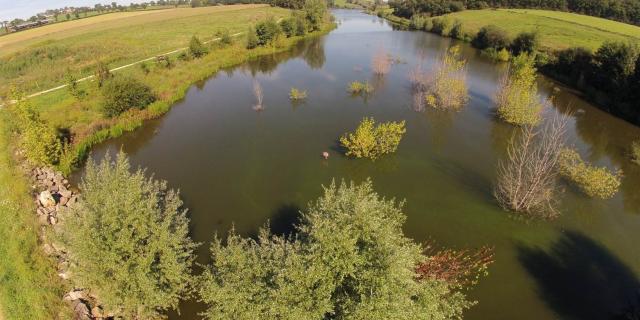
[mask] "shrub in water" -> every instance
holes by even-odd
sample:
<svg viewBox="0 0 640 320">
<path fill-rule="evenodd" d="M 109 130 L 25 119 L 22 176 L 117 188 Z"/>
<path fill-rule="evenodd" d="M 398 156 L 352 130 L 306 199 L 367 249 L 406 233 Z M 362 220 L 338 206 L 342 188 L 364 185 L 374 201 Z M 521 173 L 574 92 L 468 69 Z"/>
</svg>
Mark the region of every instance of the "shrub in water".
<svg viewBox="0 0 640 320">
<path fill-rule="evenodd" d="M 536 71 L 534 57 L 526 54 L 521 54 L 513 59 L 507 73 L 501 81 L 495 98 L 497 105 L 497 115 L 503 120 L 511 124 L 518 125 L 533 125 L 539 122 L 543 104 L 537 93 L 536 78 Z"/>
<path fill-rule="evenodd" d="M 406 131 L 404 121 L 398 122 L 387 122 L 376 125 L 373 118 L 364 118 L 354 133 L 347 133 L 340 138 L 340 142 L 347 150 L 346 155 L 358 158 L 369 158 L 375 160 L 380 156 L 389 153 L 395 152 L 399 144 L 402 137 Z"/>
<path fill-rule="evenodd" d="M 355 95 L 369 94 L 369 93 L 373 92 L 373 87 L 366 81 L 364 82 L 354 81 L 348 84 L 347 91 L 352 94 Z"/>
<path fill-rule="evenodd" d="M 188 51 L 189 56 L 197 58 L 199 58 L 205 55 L 208 51 L 204 44 L 200 41 L 198 37 L 194 36 L 192 36 L 192 37 L 189 44 Z"/>
<path fill-rule="evenodd" d="M 589 164 L 582 160 L 577 150 L 565 148 L 560 152 L 559 167 L 560 174 L 566 179 L 573 183 L 582 191 L 590 197 L 595 197 L 603 199 L 607 199 L 611 198 L 616 194 L 621 184 L 622 171 L 612 172 L 605 167 L 597 167 Z"/>
<path fill-rule="evenodd" d="M 106 82 L 102 89 L 102 93 L 104 97 L 104 103 L 102 107 L 102 111 L 105 116 L 110 117 L 116 116 L 132 108 L 143 109 L 149 104 L 155 101 L 155 97 L 150 87 L 143 83 L 131 77 L 121 76 L 123 77 L 116 77 Z"/>
<path fill-rule="evenodd" d="M 480 49 L 493 48 L 500 49 L 509 47 L 510 41 L 508 35 L 505 31 L 494 25 L 487 25 L 489 26 L 482 27 L 475 37 L 472 42 L 473 46 Z"/>
<path fill-rule="evenodd" d="M 556 116 L 542 128 L 531 126 L 526 126 L 518 137 L 514 136 L 508 146 L 506 159 L 500 161 L 498 167 L 497 181 L 494 191 L 494 195 L 500 206 L 506 210 L 528 215 L 534 217 L 550 218 L 557 215 L 556 205 L 558 192 L 556 167 L 558 163 L 560 151 L 564 144 L 564 136 L 568 120 L 567 116 Z"/>
<path fill-rule="evenodd" d="M 57 232 L 73 263 L 70 266 L 71 281 L 77 286 L 89 289 L 98 296 L 105 307 L 105 314 L 113 312 L 125 319 L 161 319 L 166 310 L 175 309 L 188 292 L 196 244 L 189 237 L 188 219 L 178 193 L 167 189 L 165 182 L 147 178 L 142 170 L 131 173 L 129 162 L 121 152 L 113 163 L 109 157 L 97 165 L 90 160 L 87 166 L 86 174 L 80 186 L 83 192 L 81 204 L 72 207 L 61 215 L 61 224 Z"/>
<path fill-rule="evenodd" d="M 508 62 L 511 56 L 510 52 L 505 48 L 498 50 L 494 48 L 488 48 L 481 51 L 481 54 L 491 59 L 496 62 Z"/>
<path fill-rule="evenodd" d="M 468 100 L 468 91 L 466 83 L 466 61 L 460 58 L 460 46 L 454 46 L 447 51 L 437 68 L 433 80 L 429 83 L 425 94 L 425 98 L 428 105 L 434 108 L 450 110 L 460 110 Z"/>
<path fill-rule="evenodd" d="M 303 90 L 298 89 L 294 87 L 295 88 L 291 88 L 289 95 L 289 98 L 292 100 L 301 100 L 306 99 L 307 95 L 307 92 Z"/>
</svg>

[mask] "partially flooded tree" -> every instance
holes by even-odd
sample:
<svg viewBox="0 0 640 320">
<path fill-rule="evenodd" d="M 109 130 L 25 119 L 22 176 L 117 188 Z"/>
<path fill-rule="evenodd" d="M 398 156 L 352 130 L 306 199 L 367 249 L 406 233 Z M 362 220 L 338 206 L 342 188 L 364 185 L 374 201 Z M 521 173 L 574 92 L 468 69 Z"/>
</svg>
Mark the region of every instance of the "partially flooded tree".
<svg viewBox="0 0 640 320">
<path fill-rule="evenodd" d="M 428 83 L 428 87 L 425 93 L 426 104 L 436 109 L 453 110 L 459 110 L 465 105 L 468 100 L 468 89 L 466 83 L 466 61 L 460 57 L 460 46 L 454 46 L 447 50 L 438 66 L 436 67 L 433 78 Z"/>
<path fill-rule="evenodd" d="M 380 76 L 384 76 L 389 72 L 391 65 L 391 60 L 384 48 L 379 48 L 375 54 L 372 61 L 372 69 L 374 74 Z"/>
<path fill-rule="evenodd" d="M 559 115 L 553 117 L 544 127 L 524 126 L 519 137 L 513 137 L 507 150 L 507 157 L 498 164 L 498 177 L 494 192 L 495 198 L 503 209 L 533 216 L 544 217 L 552 217 L 558 214 L 555 206 L 557 190 L 557 167 L 559 159 L 559 153 L 563 146 L 565 140 L 564 136 L 568 120 L 567 116 Z"/>
<path fill-rule="evenodd" d="M 536 125 L 541 119 L 540 114 L 543 107 L 543 102 L 537 92 L 536 81 L 536 72 L 534 56 L 523 53 L 513 59 L 511 63 L 508 71 L 501 80 L 495 98 L 497 106 L 497 113 L 500 119 L 514 125 Z"/>
</svg>

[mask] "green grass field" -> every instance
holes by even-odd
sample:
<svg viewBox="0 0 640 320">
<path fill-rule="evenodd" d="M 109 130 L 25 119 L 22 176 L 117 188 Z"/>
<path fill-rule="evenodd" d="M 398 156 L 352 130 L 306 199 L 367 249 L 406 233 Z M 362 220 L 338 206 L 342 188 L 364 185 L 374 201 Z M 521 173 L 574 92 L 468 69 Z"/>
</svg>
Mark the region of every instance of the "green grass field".
<svg viewBox="0 0 640 320">
<path fill-rule="evenodd" d="M 640 27 L 600 18 L 564 12 L 541 10 L 519 9 L 504 9 L 490 10 L 467 10 L 446 15 L 447 18 L 460 20 L 463 24 L 467 33 L 474 34 L 482 27 L 490 24 L 494 24 L 508 32 L 510 36 L 515 36 L 521 32 L 536 31 L 540 33 L 543 48 L 554 50 L 580 46 L 595 50 L 606 40 L 640 42 Z"/>
<path fill-rule="evenodd" d="M 12 36 L 0 37 L 0 86 L 6 91 L 10 82 L 21 82 L 24 88 L 38 90 L 61 84 L 67 66 L 79 76 L 92 74 L 97 60 L 108 62 L 111 68 L 186 46 L 192 34 L 209 41 L 217 31 L 227 28 L 232 33 L 246 31 L 253 23 L 271 16 L 277 19 L 290 15 L 289 10 L 261 5 L 239 5 L 191 9 L 189 8 L 104 15 L 51 25 L 48 33 L 34 29 L 14 35 L 21 37 L 20 41 L 1 44 Z M 182 98 L 192 84 L 207 78 L 222 68 L 228 67 L 262 56 L 291 49 L 301 37 L 282 39 L 274 46 L 246 49 L 245 39 L 241 36 L 234 38 L 234 44 L 223 47 L 216 43 L 207 44 L 210 53 L 201 58 L 183 61 L 171 56 L 174 64 L 170 69 L 152 62 L 148 63 L 148 74 L 137 65 L 114 72 L 116 76 L 124 74 L 137 78 L 151 87 L 158 100 L 143 110 L 132 110 L 119 117 L 107 119 L 100 112 L 102 96 L 94 80 L 77 84 L 87 93 L 83 99 L 74 99 L 66 89 L 57 90 L 28 100 L 51 125 L 70 130 L 73 136 L 72 152 L 81 154 L 94 144 L 139 127 L 144 121 L 164 114 L 174 102 Z M 36 217 L 28 183 L 13 156 L 16 138 L 10 131 L 11 105 L 0 108 L 0 227 L 0 298 L 0 320 L 47 319 L 70 319 L 69 310 L 62 300 L 64 289 L 53 269 L 54 262 L 43 256 L 38 244 Z M 317 35 L 330 30 L 333 25 L 328 25 Z M 5 48 L 11 48 L 9 53 L 5 53 Z"/>
<path fill-rule="evenodd" d="M 187 45 L 190 38 L 195 35 L 204 40 L 212 39 L 216 32 L 226 29 L 233 33 L 247 30 L 248 25 L 269 16 L 279 17 L 288 14 L 288 10 L 262 5 L 235 5 L 197 8 L 183 8 L 115 13 L 51 25 L 0 37 L 0 96 L 6 94 L 10 84 L 15 83 L 28 94 L 34 92 L 48 89 L 64 83 L 64 75 L 69 72 L 79 78 L 92 74 L 98 61 L 104 62 L 111 68 L 170 51 Z"/>
</svg>

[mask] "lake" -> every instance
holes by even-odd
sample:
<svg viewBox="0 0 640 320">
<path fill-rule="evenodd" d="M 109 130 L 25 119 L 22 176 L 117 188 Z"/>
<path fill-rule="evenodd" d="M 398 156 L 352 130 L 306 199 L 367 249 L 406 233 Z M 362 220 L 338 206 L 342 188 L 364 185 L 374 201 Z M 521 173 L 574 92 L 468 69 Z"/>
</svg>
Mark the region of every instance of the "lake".
<svg viewBox="0 0 640 320">
<path fill-rule="evenodd" d="M 571 115 L 567 139 L 588 161 L 625 171 L 621 191 L 612 200 L 591 200 L 565 183 L 560 205 L 561 217 L 552 221 L 523 221 L 500 209 L 492 195 L 497 166 L 515 129 L 496 119 L 492 97 L 506 66 L 493 63 L 467 44 L 423 32 L 397 30 L 382 19 L 355 11 L 335 10 L 338 27 L 328 35 L 303 41 L 293 51 L 266 57 L 223 71 L 190 89 L 186 97 L 161 118 L 147 123 L 143 128 L 95 147 L 92 157 L 98 159 L 121 148 L 129 155 L 134 166 L 142 166 L 180 191 L 190 214 L 193 239 L 201 243 L 198 262 L 208 262 L 208 243 L 216 233 L 224 235 L 232 226 L 242 235 L 251 235 L 268 222 L 275 232 L 289 232 L 300 210 L 322 193 L 321 185 L 340 179 L 361 181 L 370 177 L 378 194 L 407 200 L 405 233 L 419 242 L 434 241 L 439 245 L 455 248 L 495 247 L 495 261 L 487 275 L 469 294 L 480 303 L 466 313 L 466 319 L 603 319 L 619 309 L 638 292 L 640 268 L 640 168 L 629 160 L 628 149 L 632 141 L 640 138 L 640 129 L 597 109 L 560 85 L 540 76 L 538 89 L 543 96 L 554 96 L 554 106 L 545 111 L 546 118 L 558 112 Z M 417 65 L 432 66 L 449 46 L 460 43 L 463 57 L 468 60 L 467 75 L 470 101 L 460 112 L 414 111 L 408 72 Z M 373 161 L 343 157 L 336 141 L 342 134 L 355 129 L 362 117 L 371 116 L 378 121 L 405 120 L 407 132 L 396 153 Z M 372 75 L 371 59 L 382 47 L 397 61 L 383 79 Z M 367 97 L 353 97 L 345 90 L 348 82 L 369 80 L 376 91 Z M 181 315 L 173 314 L 171 319 L 198 319 L 199 304 L 183 303 Z M 256 101 L 252 89 L 254 79 L 264 88 L 264 110 L 257 112 L 252 108 Z M 287 96 L 291 87 L 308 90 L 307 100 L 293 104 Z M 331 153 L 327 161 L 320 156 L 323 151 Z"/>
</svg>

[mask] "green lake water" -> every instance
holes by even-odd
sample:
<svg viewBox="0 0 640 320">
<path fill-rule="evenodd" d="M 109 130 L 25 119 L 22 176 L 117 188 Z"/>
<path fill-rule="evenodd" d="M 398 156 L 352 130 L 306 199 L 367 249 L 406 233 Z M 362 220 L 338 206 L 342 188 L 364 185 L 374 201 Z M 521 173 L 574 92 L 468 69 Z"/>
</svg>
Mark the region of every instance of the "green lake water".
<svg viewBox="0 0 640 320">
<path fill-rule="evenodd" d="M 492 98 L 505 66 L 497 65 L 480 56 L 478 51 L 461 42 L 463 55 L 468 61 L 469 102 L 461 112 L 413 111 L 409 70 L 421 62 L 428 69 L 454 41 L 427 33 L 395 30 L 386 21 L 354 11 L 336 10 L 338 28 L 326 36 L 301 42 L 292 52 L 262 58 L 228 70 L 194 86 L 166 116 L 148 123 L 141 129 L 96 147 L 92 156 L 97 159 L 123 148 L 135 166 L 142 166 L 180 191 L 190 213 L 193 240 L 202 242 L 198 262 L 207 263 L 208 243 L 215 233 L 224 234 L 233 226 L 240 234 L 251 235 L 269 220 L 274 232 L 288 232 L 301 209 L 322 193 L 321 185 L 336 179 L 361 181 L 370 177 L 380 195 L 406 200 L 406 234 L 420 242 L 431 240 L 442 246 L 457 248 L 495 246 L 495 261 L 489 273 L 469 294 L 480 303 L 466 313 L 466 319 L 607 319 L 634 298 L 640 285 L 640 167 L 631 163 L 627 153 L 632 140 L 640 138 L 640 129 L 601 111 L 560 86 L 540 76 L 539 86 L 542 96 L 555 95 L 554 106 L 545 112 L 545 117 L 557 112 L 572 114 L 567 139 L 589 162 L 625 170 L 621 192 L 611 200 L 591 200 L 565 184 L 560 207 L 562 215 L 554 221 L 524 222 L 499 209 L 492 195 L 498 160 L 504 156 L 506 144 L 515 129 L 495 119 Z M 353 130 L 364 116 L 373 116 L 377 121 L 406 120 L 407 132 L 395 154 L 374 161 L 350 159 L 340 154 L 337 140 L 344 132 Z M 399 61 L 383 79 L 373 77 L 370 65 L 373 55 L 381 47 Z M 376 91 L 367 98 L 349 96 L 345 86 L 353 80 L 370 80 Z M 197 319 L 202 306 L 194 303 L 183 303 L 181 315 L 172 315 L 172 319 Z M 254 112 L 253 78 L 264 87 L 264 111 Z M 302 103 L 291 103 L 287 96 L 291 86 L 308 90 L 308 99 Z M 328 161 L 321 158 L 323 150 L 331 153 Z"/>
</svg>

